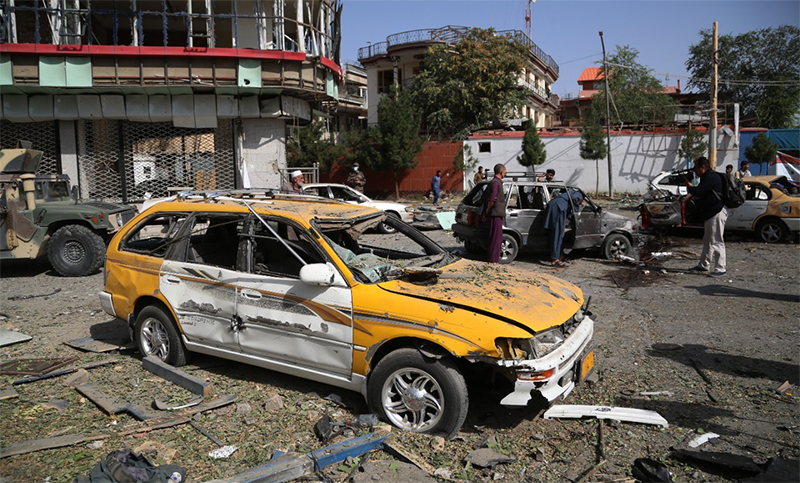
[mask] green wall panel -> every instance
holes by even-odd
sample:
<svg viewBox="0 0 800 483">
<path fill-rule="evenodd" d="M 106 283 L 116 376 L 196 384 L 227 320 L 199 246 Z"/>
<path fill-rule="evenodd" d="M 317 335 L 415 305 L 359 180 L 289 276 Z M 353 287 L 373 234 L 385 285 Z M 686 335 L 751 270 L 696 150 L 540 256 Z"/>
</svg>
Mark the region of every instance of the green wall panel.
<svg viewBox="0 0 800 483">
<path fill-rule="evenodd" d="M 11 60 L 9 55 L 0 55 L 0 85 L 8 86 L 13 85 L 12 65 Z"/>
<path fill-rule="evenodd" d="M 54 87 L 63 87 L 67 85 L 67 76 L 65 62 L 65 58 L 63 57 L 39 56 L 39 83 L 41 86 Z"/>
<path fill-rule="evenodd" d="M 261 71 L 261 59 L 239 59 L 237 74 L 237 85 L 240 87 L 250 87 L 259 88 L 262 86 Z"/>
</svg>

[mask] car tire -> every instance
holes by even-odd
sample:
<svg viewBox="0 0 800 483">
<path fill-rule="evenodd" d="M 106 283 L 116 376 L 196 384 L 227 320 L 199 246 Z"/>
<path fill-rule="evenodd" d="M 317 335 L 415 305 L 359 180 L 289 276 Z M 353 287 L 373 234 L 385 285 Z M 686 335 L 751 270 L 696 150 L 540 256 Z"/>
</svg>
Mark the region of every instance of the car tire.
<svg viewBox="0 0 800 483">
<path fill-rule="evenodd" d="M 512 262 L 517 257 L 519 250 L 519 245 L 514 236 L 508 233 L 504 233 L 501 245 L 500 263 L 505 264 Z"/>
<path fill-rule="evenodd" d="M 389 234 L 396 233 L 397 229 L 388 225 L 385 223 L 380 223 L 377 228 L 377 232 L 384 234 Z M 391 212 L 387 212 L 387 216 L 391 217 L 396 220 L 400 220 L 400 216 L 395 213 Z"/>
<path fill-rule="evenodd" d="M 614 259 L 623 256 L 631 257 L 633 250 L 631 242 L 625 235 L 618 233 L 613 233 L 606 237 L 602 247 L 602 252 L 605 259 Z"/>
<path fill-rule="evenodd" d="M 370 409 L 385 421 L 395 426 L 408 431 L 441 436 L 449 439 L 456 435 L 466 418 L 468 410 L 468 395 L 465 381 L 452 359 L 446 356 L 438 359 L 425 358 L 418 350 L 411 348 L 403 348 L 391 352 L 376 365 L 369 379 L 367 390 Z"/>
<path fill-rule="evenodd" d="M 186 364 L 187 356 L 175 324 L 171 316 L 167 315 L 162 309 L 156 306 L 147 306 L 137 315 L 134 332 L 137 348 L 143 357 L 153 356 L 168 364 L 178 367 Z"/>
<path fill-rule="evenodd" d="M 756 232 L 761 240 L 766 243 L 777 243 L 783 241 L 788 235 L 789 231 L 784 222 L 776 218 L 770 218 L 759 221 L 756 227 Z"/>
<path fill-rule="evenodd" d="M 47 253 L 50 263 L 56 272 L 63 276 L 70 277 L 86 276 L 99 270 L 105 259 L 106 247 L 103 238 L 85 226 L 72 224 L 64 226 L 55 231 L 48 242 Z"/>
</svg>

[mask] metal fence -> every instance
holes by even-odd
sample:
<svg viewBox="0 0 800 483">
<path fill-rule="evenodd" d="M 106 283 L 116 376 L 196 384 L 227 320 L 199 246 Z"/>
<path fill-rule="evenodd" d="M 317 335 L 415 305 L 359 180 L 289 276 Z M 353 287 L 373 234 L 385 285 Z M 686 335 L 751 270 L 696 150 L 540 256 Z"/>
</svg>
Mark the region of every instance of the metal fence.
<svg viewBox="0 0 800 483">
<path fill-rule="evenodd" d="M 30 141 L 33 149 L 43 151 L 43 155 L 37 171 L 43 174 L 53 174 L 60 173 L 59 156 L 59 149 L 57 141 L 57 126 L 56 121 L 28 123 L 13 123 L 2 119 L 0 123 L 0 149 L 15 149 L 19 140 Z"/>
</svg>

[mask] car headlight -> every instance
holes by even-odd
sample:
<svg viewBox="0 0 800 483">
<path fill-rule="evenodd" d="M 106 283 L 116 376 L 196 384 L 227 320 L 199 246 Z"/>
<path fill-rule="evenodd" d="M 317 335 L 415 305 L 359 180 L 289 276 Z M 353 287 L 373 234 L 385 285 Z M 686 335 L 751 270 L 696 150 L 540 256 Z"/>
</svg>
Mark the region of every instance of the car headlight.
<svg viewBox="0 0 800 483">
<path fill-rule="evenodd" d="M 117 215 L 116 213 L 116 221 L 117 227 L 119 227 L 123 226 L 123 221 L 122 216 L 119 212 Z"/>
<path fill-rule="evenodd" d="M 553 351 L 561 345 L 565 340 L 560 328 L 556 328 L 538 334 L 533 338 L 532 343 L 533 349 L 536 357 L 540 358 Z"/>
<path fill-rule="evenodd" d="M 408 213 L 412 213 L 416 210 L 416 206 L 412 205 L 404 207 L 404 211 Z"/>
</svg>

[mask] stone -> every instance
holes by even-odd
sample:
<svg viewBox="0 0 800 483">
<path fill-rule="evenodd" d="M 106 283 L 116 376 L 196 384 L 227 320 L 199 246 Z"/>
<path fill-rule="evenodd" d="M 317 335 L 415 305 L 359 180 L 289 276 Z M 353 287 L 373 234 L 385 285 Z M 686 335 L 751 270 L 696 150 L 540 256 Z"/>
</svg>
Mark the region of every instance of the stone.
<svg viewBox="0 0 800 483">
<path fill-rule="evenodd" d="M 64 386 L 73 387 L 90 382 L 90 376 L 88 372 L 84 369 L 79 369 L 67 377 L 63 382 Z"/>
<path fill-rule="evenodd" d="M 431 439 L 431 448 L 436 451 L 443 451 L 445 448 L 445 439 L 440 436 L 436 436 Z"/>
<path fill-rule="evenodd" d="M 488 448 L 481 448 L 470 453 L 465 460 L 469 462 L 474 466 L 481 468 L 493 467 L 498 464 L 514 462 L 515 459 L 497 452 Z"/>
<path fill-rule="evenodd" d="M 247 402 L 236 403 L 236 414 L 245 415 L 249 414 L 252 412 L 252 408 Z"/>
<path fill-rule="evenodd" d="M 275 395 L 266 400 L 264 404 L 264 409 L 268 411 L 272 411 L 279 410 L 284 408 L 284 404 L 283 399 L 280 395 Z"/>
</svg>

